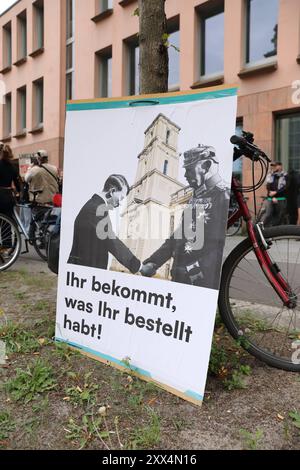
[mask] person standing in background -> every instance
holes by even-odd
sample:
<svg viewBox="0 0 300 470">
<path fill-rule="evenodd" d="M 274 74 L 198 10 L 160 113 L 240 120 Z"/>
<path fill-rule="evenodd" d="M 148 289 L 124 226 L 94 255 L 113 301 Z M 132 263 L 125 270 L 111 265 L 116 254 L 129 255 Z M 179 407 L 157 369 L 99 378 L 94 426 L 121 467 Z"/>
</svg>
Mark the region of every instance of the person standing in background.
<svg viewBox="0 0 300 470">
<path fill-rule="evenodd" d="M 37 195 L 36 200 L 39 204 L 47 204 L 52 203 L 53 196 L 57 193 L 59 189 L 58 182 L 59 180 L 58 175 L 58 171 L 56 167 L 48 163 L 48 153 L 44 150 L 39 150 L 36 154 L 32 167 L 28 170 L 25 176 L 25 182 L 29 184 L 29 191 L 41 191 L 41 193 Z M 32 199 L 32 196 L 29 197 Z"/>
<path fill-rule="evenodd" d="M 297 225 L 298 213 L 298 205 L 299 182 L 299 176 L 298 172 L 294 170 L 290 170 L 288 174 L 287 183 L 287 210 L 289 218 L 289 223 L 293 225 Z"/>
<path fill-rule="evenodd" d="M 263 220 L 264 226 L 277 226 L 283 224 L 286 213 L 287 203 L 287 174 L 283 171 L 282 162 L 271 162 L 272 173 L 268 173 L 267 180 L 267 192 L 266 211 Z"/>
<path fill-rule="evenodd" d="M 13 195 L 13 184 L 18 194 L 20 191 L 20 181 L 18 172 L 16 168 L 12 163 L 13 158 L 13 154 L 10 146 L 0 143 L 0 213 L 10 217 L 13 215 L 13 208 L 15 203 Z M 11 237 L 11 233 L 5 226 L 0 228 L 2 229 L 0 234 L 1 238 L 1 250 L 5 250 L 11 247 L 12 242 Z"/>
</svg>

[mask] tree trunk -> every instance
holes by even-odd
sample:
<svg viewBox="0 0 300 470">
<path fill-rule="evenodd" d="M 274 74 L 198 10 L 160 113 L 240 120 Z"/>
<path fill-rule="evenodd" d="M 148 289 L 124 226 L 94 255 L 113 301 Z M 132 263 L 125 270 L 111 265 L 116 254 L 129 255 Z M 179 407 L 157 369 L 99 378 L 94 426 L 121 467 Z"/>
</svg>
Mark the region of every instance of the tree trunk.
<svg viewBox="0 0 300 470">
<path fill-rule="evenodd" d="M 140 27 L 139 34 L 140 56 L 140 94 L 164 93 L 168 91 L 168 71 L 169 67 L 167 23 L 165 12 L 165 0 L 139 0 L 139 19 Z"/>
</svg>

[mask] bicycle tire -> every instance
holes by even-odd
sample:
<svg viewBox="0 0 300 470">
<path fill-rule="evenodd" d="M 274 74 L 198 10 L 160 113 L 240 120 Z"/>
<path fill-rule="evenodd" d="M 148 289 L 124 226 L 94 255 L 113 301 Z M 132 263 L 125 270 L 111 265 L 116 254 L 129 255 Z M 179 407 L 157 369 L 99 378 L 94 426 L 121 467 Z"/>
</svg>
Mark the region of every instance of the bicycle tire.
<svg viewBox="0 0 300 470">
<path fill-rule="evenodd" d="M 21 251 L 21 243 L 22 245 L 21 237 L 18 226 L 13 219 L 3 214 L 0 214 L 0 272 L 4 271 L 11 267 L 15 263 L 19 256 Z M 7 235 L 10 231 L 10 237 L 13 239 L 12 248 L 7 248 L 1 244 L 3 243 L 2 236 L 2 232 L 5 228 Z M 7 252 L 5 256 L 3 254 L 3 249 Z"/>
<path fill-rule="evenodd" d="M 43 261 L 47 261 L 48 258 L 47 253 L 47 249 L 46 228 L 42 228 L 36 223 L 35 231 L 33 240 L 32 241 L 33 246 L 36 252 Z"/>
<path fill-rule="evenodd" d="M 289 371 L 300 372 L 300 302 L 298 298 L 296 308 L 292 310 L 285 308 L 261 269 L 253 251 L 253 245 L 248 237 L 238 245 L 230 254 L 223 265 L 218 305 L 221 317 L 232 337 L 240 342 L 242 347 L 255 357 L 273 367 Z M 294 226 L 279 226 L 264 229 L 264 237 L 274 244 L 270 249 L 272 258 L 282 270 L 282 274 L 290 280 L 290 284 L 294 284 L 294 280 L 300 282 L 300 243 L 295 243 L 300 241 L 300 227 Z M 279 250 L 277 244 L 281 244 L 281 251 L 287 245 L 287 250 L 299 248 L 298 256 L 292 258 L 291 268 L 294 271 L 289 271 L 289 264 L 280 258 L 285 254 Z M 263 279 L 263 301 L 261 305 L 252 294 L 259 295 L 259 289 L 256 285 L 259 279 Z M 283 326 L 287 324 L 296 328 L 286 332 Z M 244 259 L 247 266 L 246 271 L 241 264 Z M 294 291 L 300 295 L 300 289 L 297 285 Z M 286 345 L 280 343 L 284 334 Z M 271 322 L 271 312 L 276 316 Z M 249 279 L 244 279 L 245 273 L 249 275 Z M 292 324 L 295 310 L 295 325 Z M 281 346 L 280 354 L 275 350 Z M 296 362 L 293 355 L 296 351 L 297 355 Z M 245 283 L 246 292 L 241 289 Z M 281 311 L 276 313 L 279 305 Z M 257 343 L 260 337 L 262 344 Z M 275 251 L 276 246 L 278 250 L 278 256 Z M 251 298 L 247 300 L 247 295 Z M 257 327 L 260 331 L 255 331 Z M 279 261 L 275 259 L 280 257 Z"/>
</svg>

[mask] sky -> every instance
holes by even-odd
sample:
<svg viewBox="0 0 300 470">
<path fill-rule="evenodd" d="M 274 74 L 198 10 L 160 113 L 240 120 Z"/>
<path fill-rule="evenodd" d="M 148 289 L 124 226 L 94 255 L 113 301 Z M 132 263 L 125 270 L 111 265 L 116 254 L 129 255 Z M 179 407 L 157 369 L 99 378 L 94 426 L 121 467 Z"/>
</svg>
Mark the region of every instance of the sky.
<svg viewBox="0 0 300 470">
<path fill-rule="evenodd" d="M 0 0 L 0 14 L 8 8 L 14 3 L 15 3 L 16 0 Z"/>
</svg>

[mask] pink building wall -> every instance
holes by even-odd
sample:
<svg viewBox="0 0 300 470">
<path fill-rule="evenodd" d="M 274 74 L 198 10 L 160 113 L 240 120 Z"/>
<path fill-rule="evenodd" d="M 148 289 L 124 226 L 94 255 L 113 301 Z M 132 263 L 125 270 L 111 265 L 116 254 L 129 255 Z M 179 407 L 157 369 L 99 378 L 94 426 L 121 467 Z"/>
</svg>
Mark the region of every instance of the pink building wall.
<svg viewBox="0 0 300 470">
<path fill-rule="evenodd" d="M 292 100 L 292 82 L 300 78 L 300 67 L 298 58 L 300 54 L 300 0 L 280 0 L 279 21 L 278 52 L 275 66 L 270 70 L 260 69 L 238 76 L 244 68 L 245 32 L 245 0 L 225 0 L 224 76 L 220 80 L 226 84 L 237 84 L 239 88 L 238 117 L 243 118 L 244 128 L 254 132 L 258 143 L 270 154 L 274 156 L 274 113 L 300 108 Z M 49 151 L 51 160 L 58 165 L 62 164 L 65 105 L 65 66 L 66 36 L 65 32 L 66 14 L 65 8 L 66 0 L 44 0 L 45 8 L 45 52 L 36 58 L 28 57 L 27 62 L 19 67 L 13 66 L 12 71 L 0 76 L 5 81 L 7 92 L 12 91 L 13 99 L 13 135 L 15 135 L 16 89 L 27 84 L 27 110 L 28 131 L 31 125 L 32 81 L 43 76 L 45 93 L 44 128 L 42 133 L 35 135 L 28 134 L 22 139 L 11 138 L 10 143 L 17 154 L 43 147 Z M 138 17 L 132 14 L 137 7 L 137 1 L 133 1 L 123 7 L 118 0 L 114 0 L 113 14 L 97 22 L 91 21 L 96 13 L 96 0 L 75 0 L 74 99 L 94 98 L 95 94 L 95 53 L 107 47 L 112 47 L 112 95 L 117 96 L 127 94 L 127 59 L 126 48 L 123 41 L 138 32 Z M 166 0 L 166 11 L 168 19 L 179 16 L 180 20 L 180 90 L 187 90 L 197 87 L 208 86 L 213 82 L 199 82 L 199 24 L 196 8 L 219 2 L 219 0 Z M 31 35 L 32 25 L 32 0 L 21 0 L 0 18 L 0 29 L 11 19 L 13 23 L 13 41 L 15 45 L 16 23 L 16 15 L 27 7 L 28 14 L 28 53 L 32 51 Z M 2 112 L 0 112 L 0 139 L 2 126 Z M 245 165 L 245 179 L 249 177 L 247 165 Z M 16 54 L 14 46 L 13 63 Z M 0 53 L 0 65 L 3 59 Z"/>
</svg>

